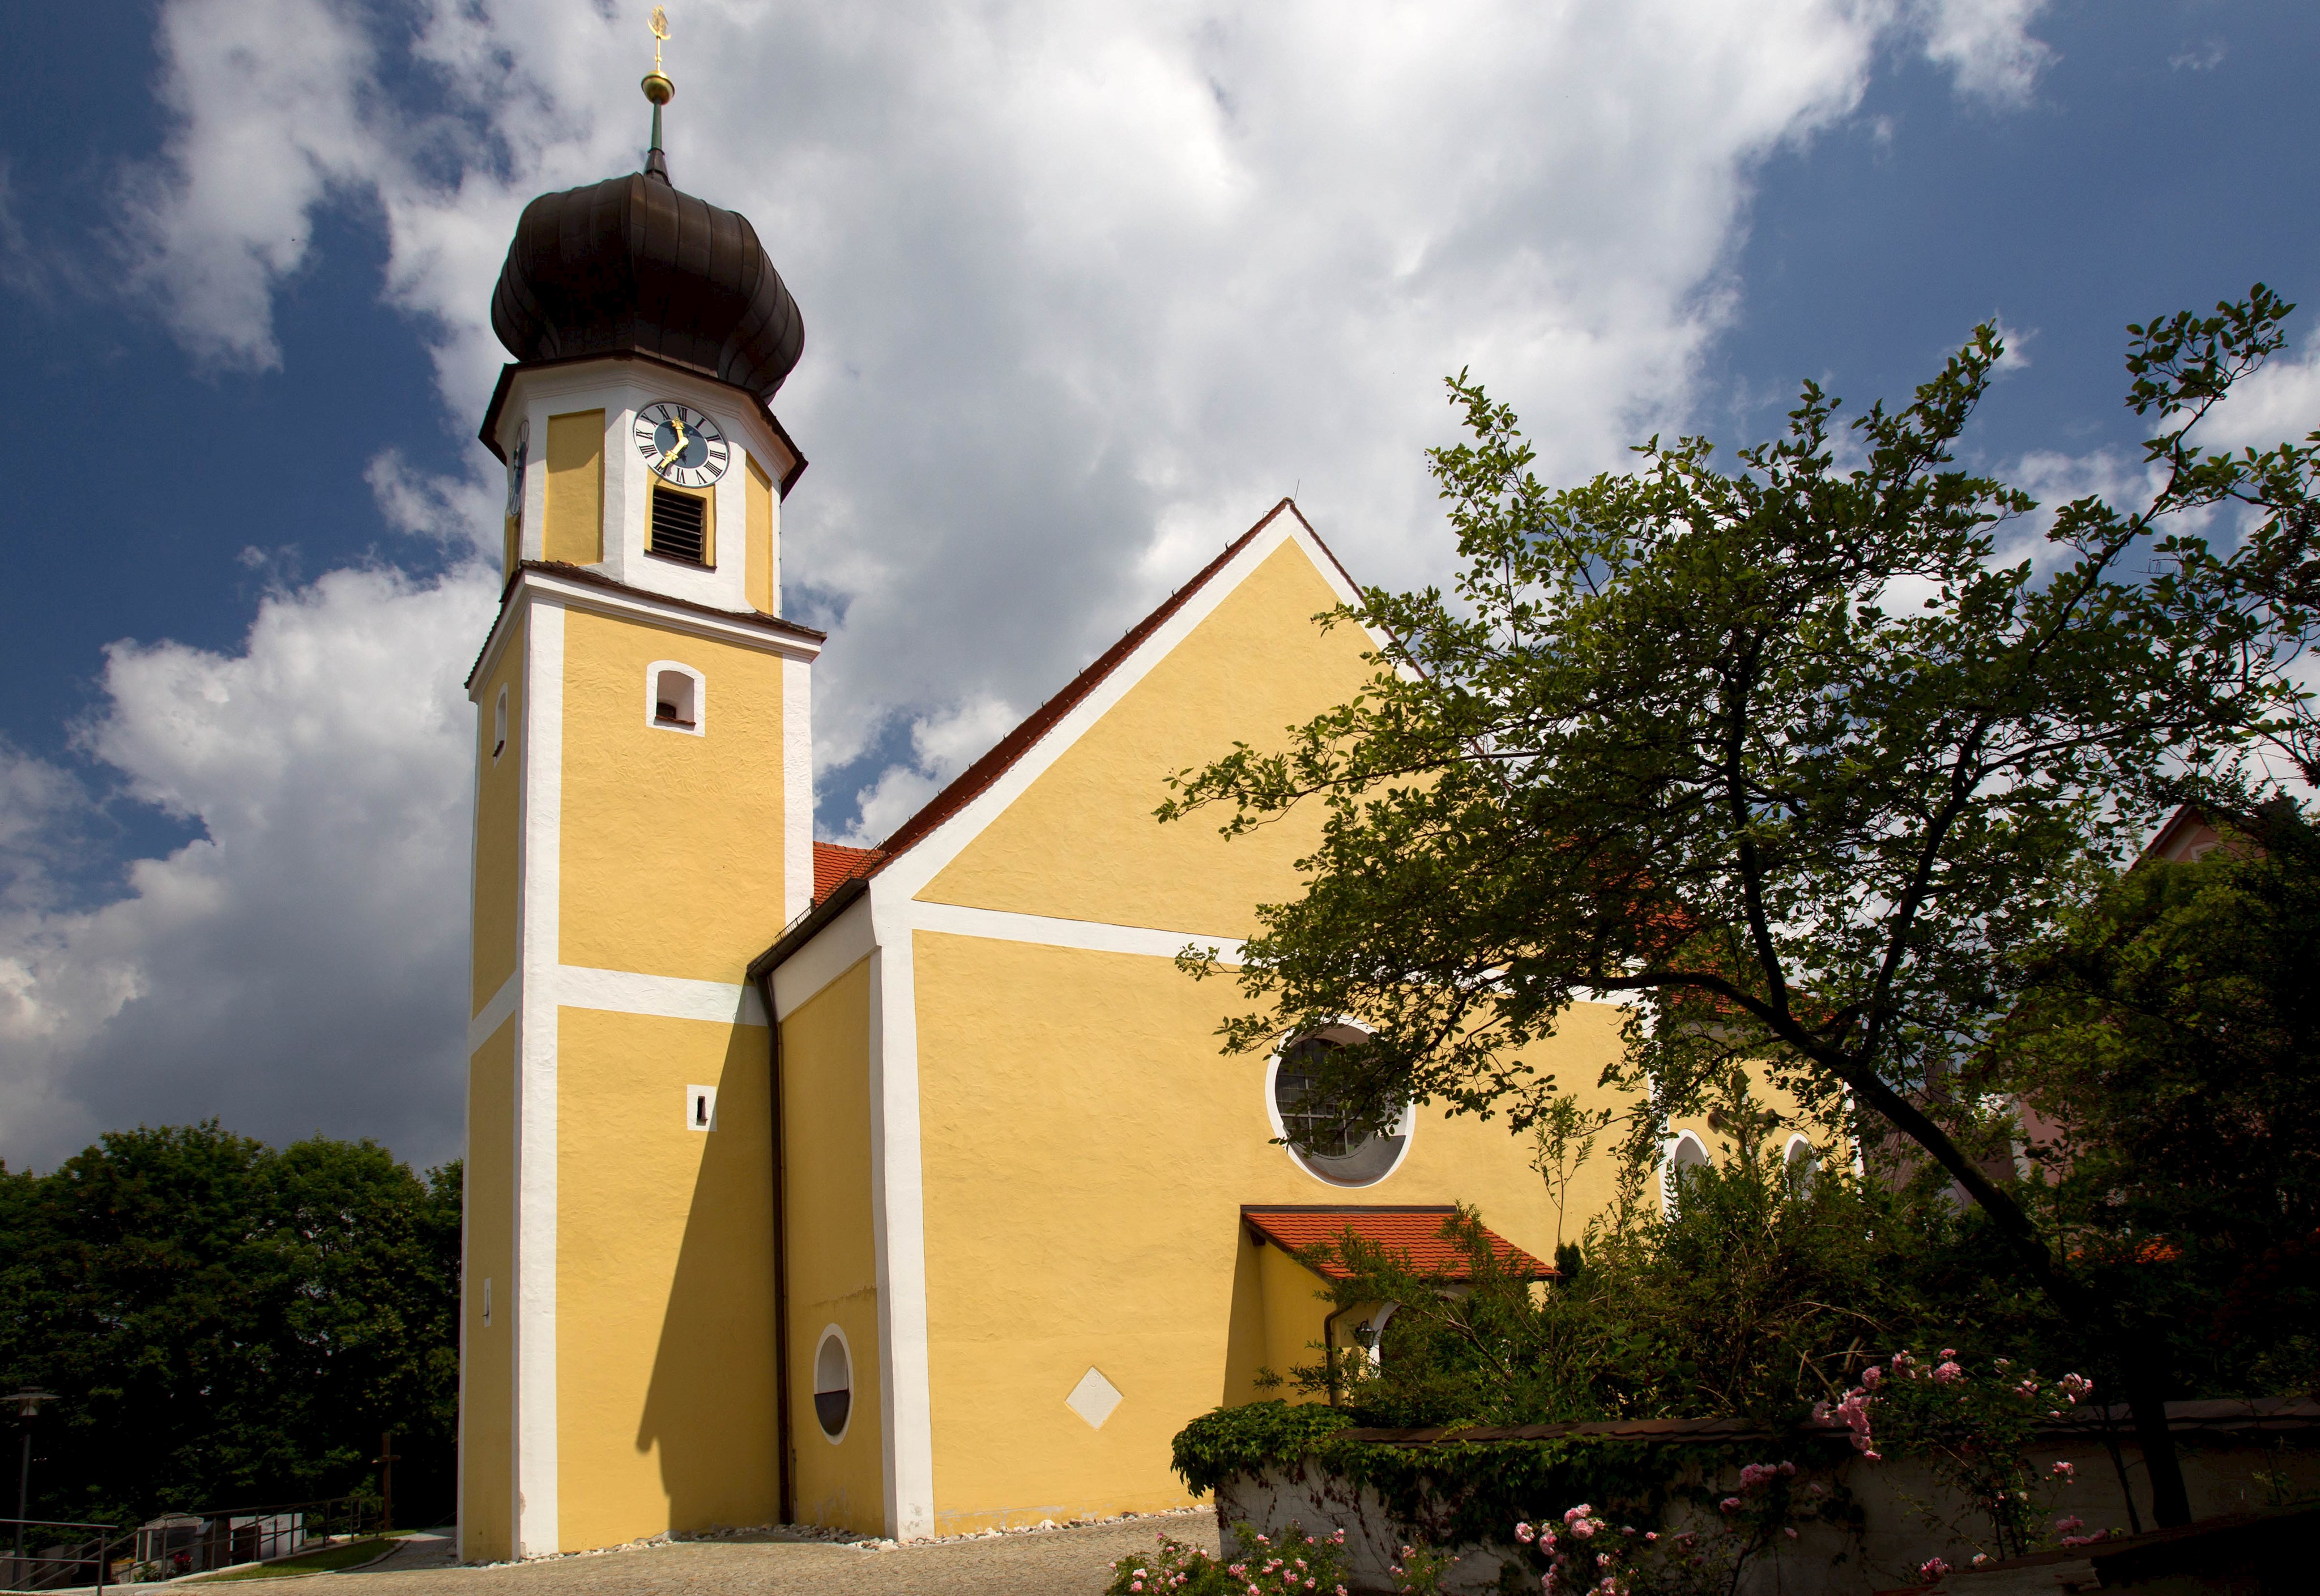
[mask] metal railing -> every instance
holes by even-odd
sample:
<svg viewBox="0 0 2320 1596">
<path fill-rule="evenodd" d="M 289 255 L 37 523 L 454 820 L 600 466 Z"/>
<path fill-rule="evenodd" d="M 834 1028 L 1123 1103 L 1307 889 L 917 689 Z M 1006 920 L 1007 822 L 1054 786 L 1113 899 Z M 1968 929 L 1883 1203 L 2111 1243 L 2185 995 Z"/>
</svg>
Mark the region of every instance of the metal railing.
<svg viewBox="0 0 2320 1596">
<path fill-rule="evenodd" d="M 118 1525 L 0 1519 L 0 1591 L 46 1591 L 155 1582 L 296 1555 L 378 1528 L 377 1504 L 343 1497 L 294 1503 L 166 1513 L 124 1531 Z M 20 1530 L 23 1554 L 11 1555 Z"/>
<path fill-rule="evenodd" d="M 0 1519 L 0 1589 L 14 1591 L 59 1590 L 77 1586 L 104 1586 L 111 1560 L 107 1554 L 114 1543 L 116 1525 Z"/>
<path fill-rule="evenodd" d="M 378 1527 L 377 1506 L 355 1498 L 342 1497 L 301 1502 L 165 1514 L 144 1523 L 129 1538 L 127 1573 L 136 1580 L 167 1579 L 295 1555 Z"/>
</svg>

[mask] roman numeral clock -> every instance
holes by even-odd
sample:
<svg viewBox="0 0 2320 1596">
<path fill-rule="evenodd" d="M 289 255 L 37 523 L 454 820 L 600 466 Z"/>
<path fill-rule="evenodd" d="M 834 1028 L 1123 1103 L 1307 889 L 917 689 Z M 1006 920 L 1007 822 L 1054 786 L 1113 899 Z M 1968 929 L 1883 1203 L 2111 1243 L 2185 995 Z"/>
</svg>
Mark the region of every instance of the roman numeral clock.
<svg viewBox="0 0 2320 1596">
<path fill-rule="evenodd" d="M 648 405 L 639 413 L 635 431 L 637 445 L 651 469 L 665 480 L 685 488 L 703 488 L 722 476 L 730 458 L 730 446 L 711 418 L 680 403 L 663 401 Z"/>
</svg>

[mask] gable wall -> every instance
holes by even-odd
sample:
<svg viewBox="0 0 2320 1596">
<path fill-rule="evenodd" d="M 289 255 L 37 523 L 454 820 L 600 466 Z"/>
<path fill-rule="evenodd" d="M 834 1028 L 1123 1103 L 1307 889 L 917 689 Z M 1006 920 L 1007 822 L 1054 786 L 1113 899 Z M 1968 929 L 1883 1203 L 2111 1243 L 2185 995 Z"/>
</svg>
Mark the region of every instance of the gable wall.
<svg viewBox="0 0 2320 1596">
<path fill-rule="evenodd" d="M 1369 674 L 1360 657 L 1367 641 L 1357 627 L 1341 626 L 1325 634 L 1310 619 L 1337 601 L 1306 545 L 1293 537 L 1281 545 L 916 895 L 922 902 L 1239 938 L 1255 930 L 1253 905 L 1294 893 L 1292 862 L 1319 839 L 1319 812 L 1303 812 L 1228 843 L 1216 832 L 1224 814 L 1202 812 L 1163 827 L 1152 819 L 1171 774 L 1227 754 L 1237 738 L 1267 749 L 1285 744 L 1284 730 L 1351 697 Z"/>
</svg>

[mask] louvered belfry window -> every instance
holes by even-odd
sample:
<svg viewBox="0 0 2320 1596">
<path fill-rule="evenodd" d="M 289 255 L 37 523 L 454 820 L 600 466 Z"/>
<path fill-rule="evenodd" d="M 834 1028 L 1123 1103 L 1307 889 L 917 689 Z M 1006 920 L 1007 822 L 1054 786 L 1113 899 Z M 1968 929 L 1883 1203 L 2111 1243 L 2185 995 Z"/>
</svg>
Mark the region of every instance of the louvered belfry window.
<svg viewBox="0 0 2320 1596">
<path fill-rule="evenodd" d="M 657 486 L 652 494 L 650 551 L 657 554 L 697 564 L 703 562 L 706 503 L 701 497 Z"/>
</svg>

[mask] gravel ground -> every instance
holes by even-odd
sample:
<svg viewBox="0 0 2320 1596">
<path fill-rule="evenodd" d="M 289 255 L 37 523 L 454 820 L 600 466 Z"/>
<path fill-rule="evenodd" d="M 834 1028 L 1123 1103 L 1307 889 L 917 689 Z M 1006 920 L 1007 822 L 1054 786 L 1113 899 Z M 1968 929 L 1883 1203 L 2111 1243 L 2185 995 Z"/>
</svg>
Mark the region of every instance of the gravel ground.
<svg viewBox="0 0 2320 1596">
<path fill-rule="evenodd" d="M 335 1583 L 360 1582 L 349 1596 L 589 1596 L 598 1592 L 647 1592 L 656 1596 L 723 1596 L 741 1592 L 811 1592 L 823 1596 L 1095 1596 L 1110 1582 L 1111 1560 L 1145 1552 L 1159 1532 L 1215 1550 L 1218 1543 L 1214 1515 L 1207 1513 L 876 1551 L 826 1543 L 745 1537 L 712 1542 L 686 1542 L 484 1568 L 449 1566 L 446 1543 L 413 1544 L 385 1563 L 363 1571 L 321 1576 Z"/>
</svg>

